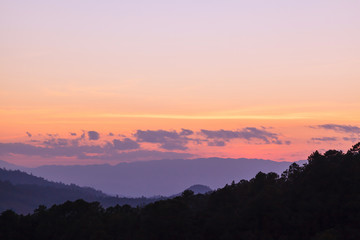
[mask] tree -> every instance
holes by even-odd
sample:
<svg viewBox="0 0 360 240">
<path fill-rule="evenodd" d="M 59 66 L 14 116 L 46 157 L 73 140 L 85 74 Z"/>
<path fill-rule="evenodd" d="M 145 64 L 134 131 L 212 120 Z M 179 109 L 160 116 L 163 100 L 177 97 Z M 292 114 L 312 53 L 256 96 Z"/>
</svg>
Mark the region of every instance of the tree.
<svg viewBox="0 0 360 240">
<path fill-rule="evenodd" d="M 353 155 L 356 155 L 360 153 L 360 142 L 358 142 L 358 143 L 352 146 L 352 148 L 347 152 Z"/>
</svg>

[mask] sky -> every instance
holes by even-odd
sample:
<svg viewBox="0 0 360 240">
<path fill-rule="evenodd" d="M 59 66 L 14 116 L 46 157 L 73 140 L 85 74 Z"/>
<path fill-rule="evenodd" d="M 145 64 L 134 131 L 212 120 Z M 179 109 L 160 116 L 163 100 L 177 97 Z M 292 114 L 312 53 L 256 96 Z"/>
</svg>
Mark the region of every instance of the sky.
<svg viewBox="0 0 360 240">
<path fill-rule="evenodd" d="M 165 1 L 90 1 L 40 1 L 0 0 L 0 159 L 24 166 L 115 163 L 145 160 L 210 157 L 259 158 L 280 161 L 304 160 L 314 150 L 324 151 L 331 149 L 346 150 L 360 140 L 360 29 L 360 0 L 339 1 L 329 0 L 308 1 L 276 0 L 232 1 L 199 0 Z"/>
</svg>

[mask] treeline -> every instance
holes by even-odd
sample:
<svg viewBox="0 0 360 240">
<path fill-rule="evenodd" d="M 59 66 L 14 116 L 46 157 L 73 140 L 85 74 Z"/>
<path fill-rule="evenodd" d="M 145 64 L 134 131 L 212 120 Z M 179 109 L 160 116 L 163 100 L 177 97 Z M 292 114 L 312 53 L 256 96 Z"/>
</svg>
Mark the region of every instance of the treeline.
<svg viewBox="0 0 360 240">
<path fill-rule="evenodd" d="M 280 176 L 275 173 L 259 173 L 249 181 L 243 180 L 237 183 L 233 183 L 209 194 L 201 195 L 195 195 L 190 191 L 184 191 L 181 196 L 171 199 L 159 201 L 141 207 L 133 208 L 128 205 L 110 207 L 105 209 L 97 202 L 90 203 L 80 200 L 50 207 L 39 206 L 31 215 L 19 215 L 10 210 L 3 212 L 0 217 L 0 239 L 146 239 L 228 239 L 261 240 L 334 239 L 345 240 L 360 239 L 360 142 L 345 153 L 333 149 L 321 154 L 317 151 L 310 155 L 307 164 L 300 166 L 294 163 Z"/>
</svg>

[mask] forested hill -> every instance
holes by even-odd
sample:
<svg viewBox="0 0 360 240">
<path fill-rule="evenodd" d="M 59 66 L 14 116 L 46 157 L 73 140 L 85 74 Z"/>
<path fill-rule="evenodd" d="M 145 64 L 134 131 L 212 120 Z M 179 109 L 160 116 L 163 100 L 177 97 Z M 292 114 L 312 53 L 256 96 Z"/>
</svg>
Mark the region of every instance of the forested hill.
<svg viewBox="0 0 360 240">
<path fill-rule="evenodd" d="M 303 166 L 293 164 L 280 176 L 275 173 L 264 174 L 260 172 L 249 181 L 245 180 L 228 185 L 223 188 L 205 195 L 195 195 L 190 191 L 184 191 L 182 195 L 173 199 L 164 200 L 149 204 L 141 208 L 132 208 L 127 205 L 121 207 L 117 206 L 104 209 L 96 202 L 90 203 L 80 200 L 57 205 L 50 208 L 40 207 L 31 215 L 26 216 L 18 215 L 11 211 L 4 211 L 0 217 L 0 239 L 207 239 L 281 240 L 289 239 L 293 240 L 302 239 L 306 240 L 335 239 L 345 240 L 360 239 L 360 142 L 346 153 L 334 150 L 330 150 L 323 154 L 315 152 L 309 156 L 308 163 Z"/>
<path fill-rule="evenodd" d="M 61 189 L 70 189 L 75 190 L 82 193 L 96 196 L 101 197 L 106 197 L 107 195 L 98 190 L 88 187 L 80 187 L 74 184 L 67 185 L 60 182 L 54 182 L 46 180 L 44 178 L 31 175 L 21 171 L 17 170 L 13 170 L 1 169 L 0 167 L 0 181 L 7 181 L 15 185 L 35 185 L 47 187 L 53 187 Z"/>
<path fill-rule="evenodd" d="M 128 204 L 134 207 L 152 202 L 158 200 L 154 198 L 146 198 L 142 197 L 138 198 L 114 197 L 105 194 L 99 191 L 89 187 L 82 187 L 72 184 L 68 185 L 66 184 L 48 181 L 40 177 L 37 177 L 18 170 L 12 170 L 0 169 L 0 213 L 10 208 L 18 213 L 29 214 L 40 205 L 51 206 L 54 204 L 60 204 L 69 200 L 73 201 L 79 199 L 83 199 L 87 201 L 96 201 L 100 202 L 102 206 L 106 207 L 113 206 L 117 204 Z M 164 199 L 159 197 L 159 199 Z"/>
</svg>

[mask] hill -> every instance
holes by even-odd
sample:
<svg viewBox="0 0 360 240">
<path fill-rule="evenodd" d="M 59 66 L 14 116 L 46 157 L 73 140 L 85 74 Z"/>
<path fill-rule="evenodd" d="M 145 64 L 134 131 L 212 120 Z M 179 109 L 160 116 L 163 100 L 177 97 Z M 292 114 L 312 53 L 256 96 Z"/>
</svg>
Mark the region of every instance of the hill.
<svg viewBox="0 0 360 240">
<path fill-rule="evenodd" d="M 107 194 L 131 197 L 135 197 L 144 196 L 148 197 L 157 196 L 169 196 L 181 192 L 185 189 L 195 184 L 200 184 L 208 186 L 212 189 L 217 189 L 232 181 L 239 181 L 242 179 L 249 179 L 255 175 L 258 171 L 267 172 L 275 172 L 279 174 L 285 170 L 292 162 L 277 162 L 268 160 L 239 158 L 241 159 L 221 158 L 198 158 L 200 159 L 182 160 L 160 160 L 126 163 L 121 163 L 113 166 L 108 164 L 98 165 L 93 165 L 53 166 L 55 165 L 43 166 L 24 170 L 26 172 L 52 180 L 69 184 L 73 183 L 82 186 L 89 186 L 102 191 Z"/>
<path fill-rule="evenodd" d="M 309 156 L 308 163 L 302 166 L 295 163 L 280 175 L 273 173 L 257 173 L 255 177 L 249 180 L 242 180 L 205 195 L 200 194 L 195 195 L 190 191 L 184 191 L 181 196 L 171 199 L 158 201 L 147 205 L 141 208 L 132 208 L 128 206 L 117 206 L 104 209 L 96 202 L 89 203 L 82 200 L 57 205 L 50 208 L 40 207 L 32 215 L 22 216 L 10 211 L 3 212 L 0 217 L 0 239 L 140 239 L 230 239 L 271 240 L 280 239 L 303 240 L 337 239 L 356 240 L 360 238 L 360 142 L 346 153 L 334 150 L 330 150 L 322 154 L 316 151 Z"/>
<path fill-rule="evenodd" d="M 48 181 L 41 177 L 34 176 L 18 170 L 12 170 L 0 169 L 0 181 L 7 181 L 13 184 L 14 185 L 37 185 L 43 187 L 51 187 L 59 189 L 62 189 L 73 190 L 83 194 L 86 194 L 98 197 L 106 197 L 109 196 L 99 191 L 89 187 L 80 187 L 74 184 L 67 185 L 60 182 L 54 182 Z"/>
<path fill-rule="evenodd" d="M 80 187 L 74 184 L 70 184 L 70 185 L 48 181 L 40 177 L 37 177 L 18 170 L 12 170 L 0 169 L 0 212 L 11 209 L 17 212 L 26 214 L 31 212 L 40 205 L 43 205 L 48 207 L 54 204 L 59 204 L 69 200 L 73 201 L 79 199 L 83 199 L 87 201 L 98 201 L 105 207 L 113 206 L 117 204 L 121 205 L 128 204 L 134 207 L 146 204 L 163 198 L 126 198 L 114 197 L 107 195 L 102 192 L 89 187 Z"/>
<path fill-rule="evenodd" d="M 209 187 L 204 185 L 197 184 L 195 185 L 194 185 L 186 189 L 187 190 L 191 191 L 195 194 L 205 194 L 210 192 L 213 190 Z"/>
<path fill-rule="evenodd" d="M 98 201 L 104 207 L 108 207 L 117 205 L 123 205 L 127 204 L 134 207 L 144 205 L 153 202 L 157 200 L 170 198 L 181 195 L 181 193 L 168 197 L 164 196 L 160 196 L 149 198 L 142 197 L 136 198 L 118 197 L 110 196 L 98 190 L 88 187 L 80 187 L 74 184 L 64 184 L 60 182 L 52 182 L 40 177 L 34 176 L 18 170 L 12 170 L 0 169 L 0 212 L 11 209 L 18 213 L 22 213 L 25 214 L 30 213 L 40 205 L 43 205 L 49 207 L 55 204 L 60 204 L 70 200 L 70 201 L 74 201 L 78 199 L 83 199 L 87 201 Z M 209 187 L 198 184 L 192 186 L 187 189 L 192 191 L 196 194 L 212 191 Z"/>
<path fill-rule="evenodd" d="M 0 168 L 4 168 L 10 170 L 22 170 L 27 168 L 20 166 L 6 162 L 7 161 L 0 160 Z"/>
</svg>

